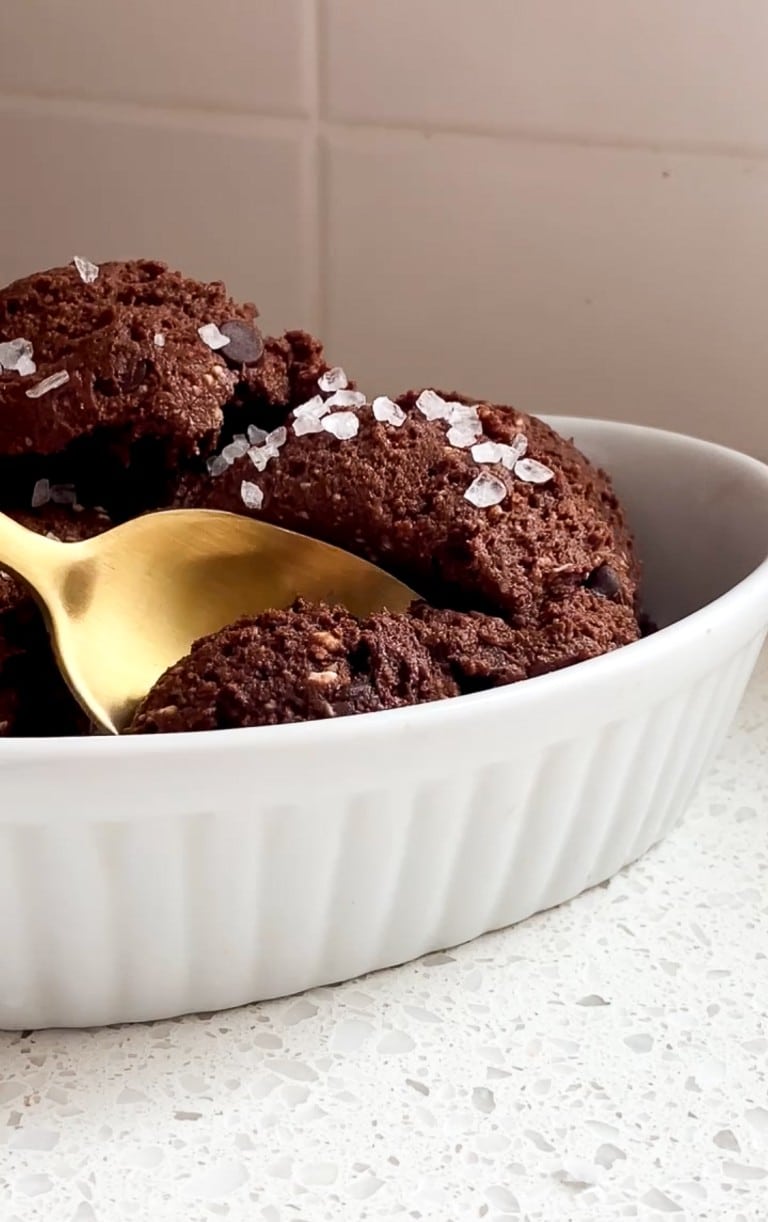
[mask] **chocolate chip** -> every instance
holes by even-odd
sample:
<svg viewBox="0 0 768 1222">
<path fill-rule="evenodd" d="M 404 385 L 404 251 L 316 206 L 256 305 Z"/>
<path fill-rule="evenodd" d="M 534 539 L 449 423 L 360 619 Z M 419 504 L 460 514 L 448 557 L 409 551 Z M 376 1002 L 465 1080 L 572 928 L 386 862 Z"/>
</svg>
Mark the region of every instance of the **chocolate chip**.
<svg viewBox="0 0 768 1222">
<path fill-rule="evenodd" d="M 250 323 L 240 320 L 230 320 L 220 325 L 219 330 L 229 338 L 230 342 L 219 351 L 230 365 L 254 365 L 261 359 L 264 348 L 263 340 L 257 329 Z"/>
<path fill-rule="evenodd" d="M 584 584 L 591 592 L 608 599 L 615 599 L 622 591 L 621 581 L 615 570 L 607 564 L 603 564 L 592 571 Z"/>
<path fill-rule="evenodd" d="M 150 370 L 150 364 L 147 360 L 143 359 L 136 362 L 123 376 L 120 383 L 123 392 L 130 392 L 137 389 L 146 379 Z"/>
</svg>

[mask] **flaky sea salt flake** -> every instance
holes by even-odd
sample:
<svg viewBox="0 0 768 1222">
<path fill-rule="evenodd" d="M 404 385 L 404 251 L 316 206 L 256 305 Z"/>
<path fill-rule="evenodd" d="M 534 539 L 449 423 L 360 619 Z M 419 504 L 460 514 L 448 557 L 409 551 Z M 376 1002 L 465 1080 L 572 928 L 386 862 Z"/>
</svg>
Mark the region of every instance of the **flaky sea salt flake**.
<svg viewBox="0 0 768 1222">
<path fill-rule="evenodd" d="M 23 375 L 29 373 L 36 372 L 36 367 L 32 359 L 33 353 L 33 346 L 30 340 L 22 338 L 16 338 L 12 340 L 0 343 L 0 370 L 15 371 Z"/>
<path fill-rule="evenodd" d="M 373 414 L 377 421 L 399 427 L 405 423 L 407 416 L 402 407 L 386 396 L 379 396 L 374 399 L 372 405 Z"/>
<path fill-rule="evenodd" d="M 254 446 L 262 444 L 266 439 L 267 435 L 266 431 L 254 425 L 249 425 L 247 429 L 247 439 L 250 445 Z"/>
<path fill-rule="evenodd" d="M 464 493 L 464 498 L 478 508 L 488 508 L 498 504 L 507 496 L 507 490 L 505 485 L 500 479 L 483 470 L 472 482 Z"/>
<path fill-rule="evenodd" d="M 554 472 L 549 468 L 533 459 L 523 458 L 516 462 L 514 469 L 515 476 L 522 481 L 537 484 L 545 484 L 554 478 Z"/>
<path fill-rule="evenodd" d="M 323 429 L 328 432 L 339 440 L 348 440 L 356 436 L 359 430 L 359 419 L 353 412 L 337 412 L 323 418 L 322 423 Z"/>
<path fill-rule="evenodd" d="M 231 342 L 231 338 L 220 331 L 218 326 L 214 323 L 206 323 L 198 328 L 198 334 L 203 342 L 212 350 L 215 351 L 222 349 Z"/>
<path fill-rule="evenodd" d="M 444 399 L 433 390 L 425 389 L 418 397 L 415 405 L 420 412 L 429 420 L 444 419 L 448 417 L 448 405 Z"/>
<path fill-rule="evenodd" d="M 155 347 L 159 349 L 164 348 L 166 343 L 166 339 L 165 335 L 161 332 L 154 333 L 153 342 Z"/>
<path fill-rule="evenodd" d="M 34 386 L 27 389 L 25 393 L 28 398 L 36 399 L 66 384 L 69 380 L 70 376 L 66 369 L 55 373 L 44 379 L 39 383 Z"/>
<path fill-rule="evenodd" d="M 448 443 L 453 447 L 463 449 L 474 447 L 478 439 L 478 433 L 473 425 L 469 424 L 460 424 L 452 426 L 448 431 L 447 436 Z"/>
<path fill-rule="evenodd" d="M 296 420 L 308 418 L 319 419 L 328 413 L 330 409 L 326 401 L 320 395 L 316 395 L 294 409 L 294 417 Z"/>
<path fill-rule="evenodd" d="M 87 284 L 95 282 L 99 275 L 99 266 L 92 262 L 86 259 L 76 255 L 73 259 L 74 264 L 82 281 Z"/>
<path fill-rule="evenodd" d="M 329 398 L 325 401 L 325 405 L 328 409 L 339 408 L 351 408 L 363 406 L 366 402 L 366 397 L 362 392 L 351 390 L 343 389 L 336 392 Z"/>
<path fill-rule="evenodd" d="M 218 476 L 224 473 L 230 465 L 229 461 L 223 453 L 207 459 L 207 468 L 210 475 L 214 477 Z"/>
<path fill-rule="evenodd" d="M 447 402 L 445 418 L 450 425 L 460 427 L 475 427 L 478 433 L 482 433 L 482 423 L 479 416 L 477 405 L 468 405 L 456 402 Z"/>
<path fill-rule="evenodd" d="M 345 390 L 348 386 L 348 378 L 343 368 L 339 367 L 333 367 L 322 374 L 318 381 L 318 385 L 320 390 L 325 393 L 332 393 L 341 390 Z"/>
<path fill-rule="evenodd" d="M 230 463 L 243 456 L 247 453 L 249 447 L 247 439 L 244 437 L 241 439 L 235 439 L 222 448 L 221 455 Z"/>
<path fill-rule="evenodd" d="M 322 418 L 312 415 L 308 415 L 295 420 L 293 426 L 294 434 L 298 437 L 309 434 L 323 432 L 323 423 Z"/>
<path fill-rule="evenodd" d="M 243 479 L 240 490 L 241 498 L 245 506 L 250 509 L 257 510 L 261 508 L 264 499 L 262 490 L 254 483 Z"/>
<path fill-rule="evenodd" d="M 491 441 L 484 441 L 472 446 L 471 452 L 473 460 L 479 464 L 490 464 L 502 462 L 503 452 L 505 447 Z"/>
<path fill-rule="evenodd" d="M 278 450 L 284 445 L 287 439 L 287 430 L 284 426 L 280 426 L 268 434 L 265 440 L 265 446 Z"/>
<path fill-rule="evenodd" d="M 31 499 L 31 508 L 39 508 L 49 503 L 51 497 L 49 479 L 39 479 L 34 486 Z"/>
</svg>

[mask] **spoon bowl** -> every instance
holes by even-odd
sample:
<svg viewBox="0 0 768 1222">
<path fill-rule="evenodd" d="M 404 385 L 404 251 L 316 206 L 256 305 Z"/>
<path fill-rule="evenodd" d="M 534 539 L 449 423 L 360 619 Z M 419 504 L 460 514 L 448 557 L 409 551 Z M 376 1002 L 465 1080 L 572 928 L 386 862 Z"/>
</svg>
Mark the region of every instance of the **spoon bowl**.
<svg viewBox="0 0 768 1222">
<path fill-rule="evenodd" d="M 418 595 L 376 566 L 331 545 L 243 516 L 212 510 L 170 510 L 145 515 L 85 541 L 67 544 L 39 535 L 0 514 L 0 564 L 28 584 L 43 609 L 60 669 L 78 701 L 101 730 L 117 735 L 128 726 L 137 705 L 164 671 L 188 652 L 193 641 L 247 614 L 288 607 L 297 597 L 341 605 L 361 617 L 378 610 L 403 611 Z"/>
</svg>

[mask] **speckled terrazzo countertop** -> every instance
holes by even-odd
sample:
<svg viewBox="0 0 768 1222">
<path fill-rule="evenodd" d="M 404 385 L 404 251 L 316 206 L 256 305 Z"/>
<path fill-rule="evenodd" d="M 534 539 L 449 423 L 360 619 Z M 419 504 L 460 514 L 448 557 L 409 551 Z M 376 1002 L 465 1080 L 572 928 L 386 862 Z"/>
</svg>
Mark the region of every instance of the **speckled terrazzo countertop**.
<svg viewBox="0 0 768 1222">
<path fill-rule="evenodd" d="M 668 840 L 604 886 L 518 927 L 350 984 L 236 1011 L 130 1028 L 0 1035 L 0 1218 L 5 1222 L 196 1222 L 221 1217 L 246 1222 L 317 1222 L 382 1218 L 543 1222 L 675 1218 L 732 1222 L 766 1222 L 768 1209 L 768 661 L 766 652 L 729 740 L 681 826 Z"/>
</svg>

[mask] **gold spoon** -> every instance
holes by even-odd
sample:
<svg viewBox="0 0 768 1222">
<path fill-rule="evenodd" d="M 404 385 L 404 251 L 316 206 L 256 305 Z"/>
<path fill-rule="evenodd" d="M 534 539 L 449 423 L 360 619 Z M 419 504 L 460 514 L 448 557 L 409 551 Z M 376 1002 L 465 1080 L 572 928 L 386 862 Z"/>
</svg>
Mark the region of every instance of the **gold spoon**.
<svg viewBox="0 0 768 1222">
<path fill-rule="evenodd" d="M 147 514 L 83 542 L 63 543 L 35 533 L 0 513 L 0 563 L 30 587 L 44 613 L 59 666 L 75 697 L 100 729 L 116 735 L 128 726 L 136 706 L 163 672 L 188 652 L 193 641 L 247 614 L 289 606 L 296 597 L 342 605 L 361 617 L 379 609 L 403 610 L 417 597 L 409 588 L 371 564 L 330 545 L 246 517 L 213 510 L 176 510 Z"/>
</svg>

